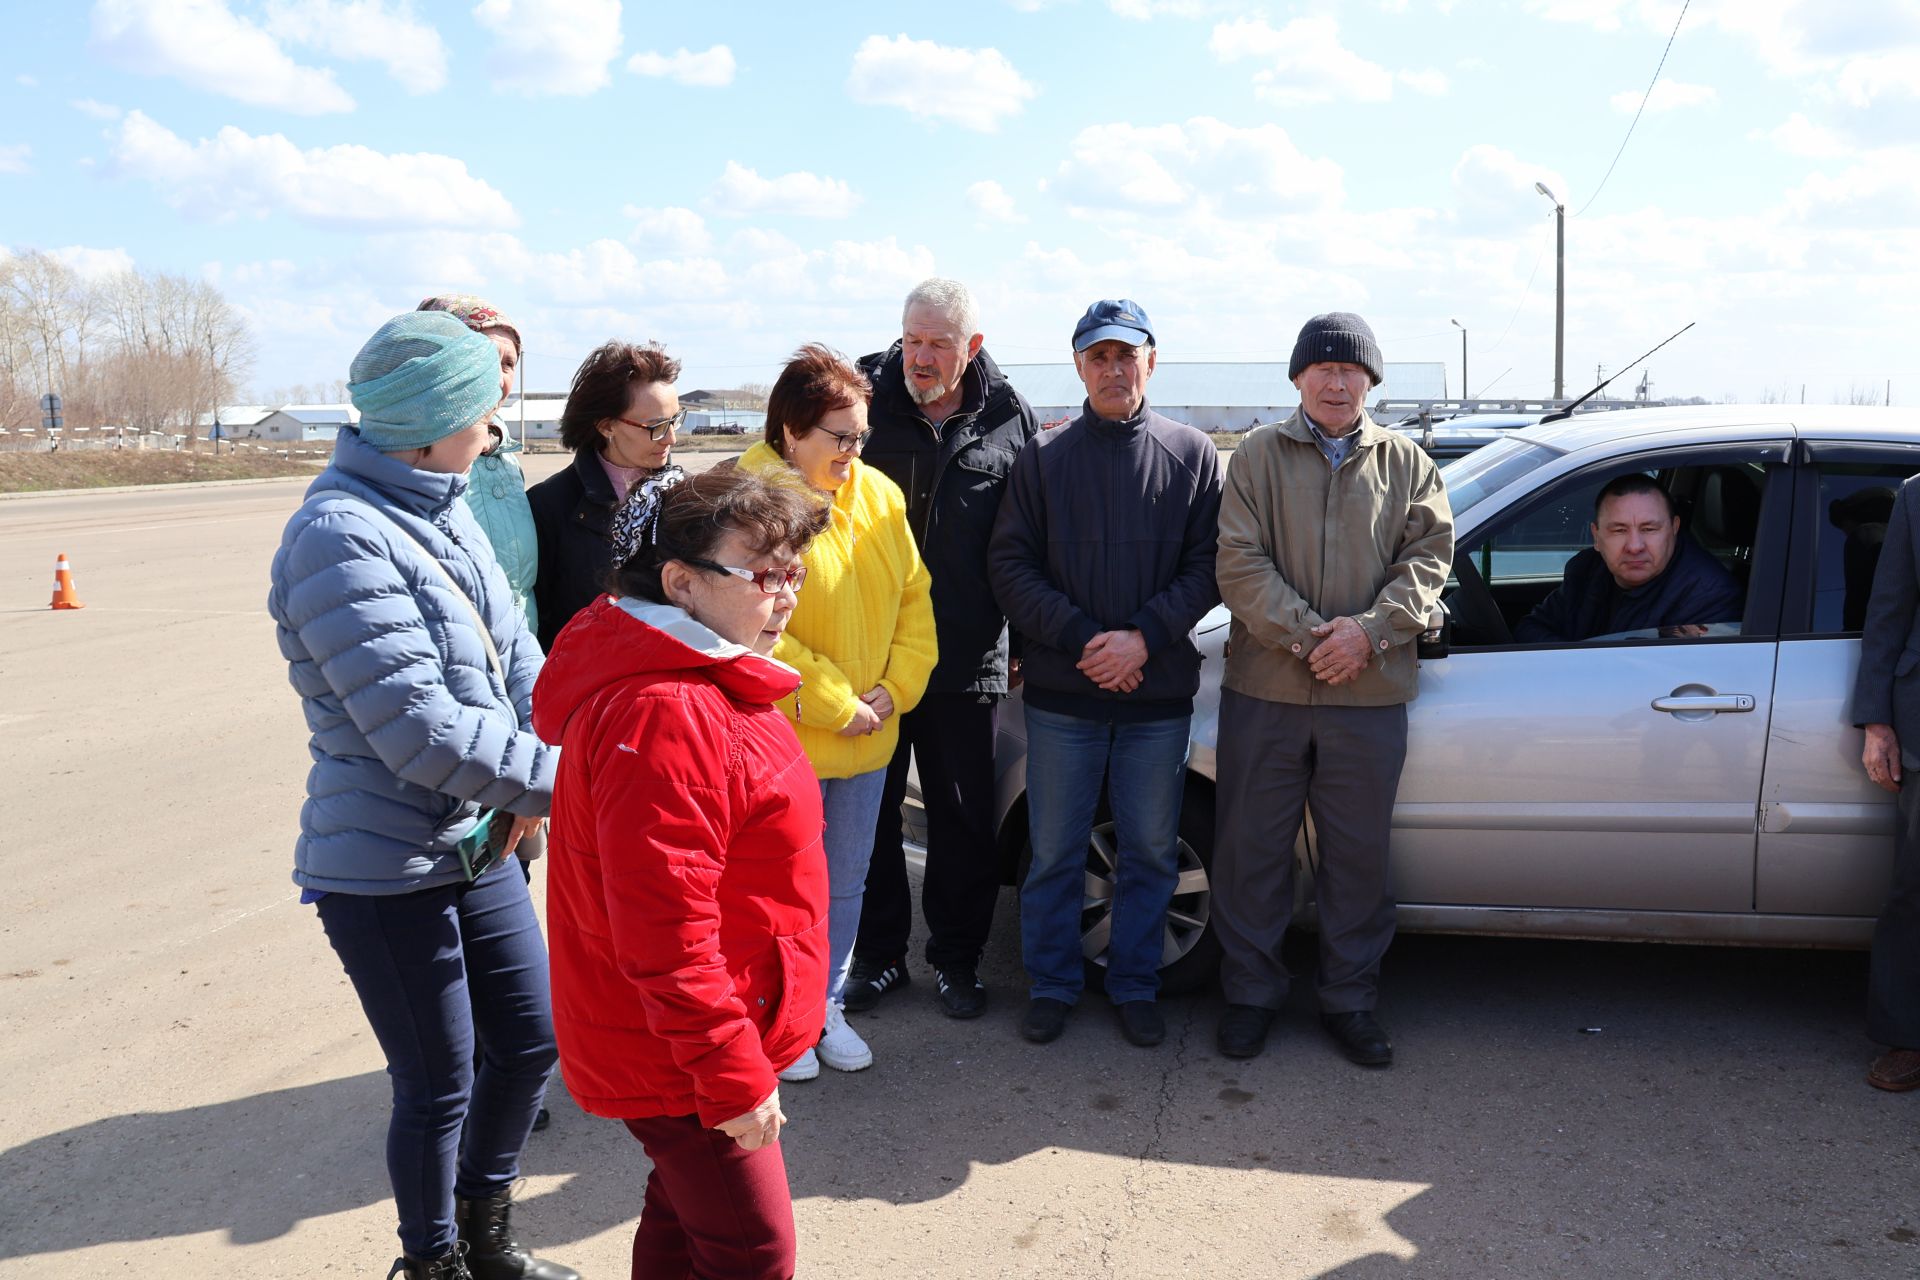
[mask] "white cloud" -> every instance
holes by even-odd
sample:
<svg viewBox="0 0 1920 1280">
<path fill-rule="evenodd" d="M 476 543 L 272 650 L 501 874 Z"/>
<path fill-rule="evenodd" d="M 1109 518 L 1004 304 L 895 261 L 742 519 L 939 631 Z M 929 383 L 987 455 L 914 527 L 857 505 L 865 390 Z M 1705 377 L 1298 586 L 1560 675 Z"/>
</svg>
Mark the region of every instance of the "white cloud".
<svg viewBox="0 0 1920 1280">
<path fill-rule="evenodd" d="M 861 200 L 845 181 L 801 171 L 764 179 L 755 171 L 730 160 L 709 194 L 708 204 L 716 212 L 728 216 L 770 213 L 825 218 L 842 218 L 850 215 Z"/>
<path fill-rule="evenodd" d="M 1084 209 L 1113 209 L 1146 212 L 1176 210 L 1201 203 L 1226 210 L 1269 211 L 1282 208 L 1315 208 L 1340 200 L 1344 173 L 1334 161 L 1306 157 L 1277 124 L 1239 128 L 1209 117 L 1197 117 L 1186 122 L 1144 127 L 1121 123 L 1087 127 L 1078 134 L 1052 188 L 1072 205 Z"/>
<path fill-rule="evenodd" d="M 1834 131 L 1814 123 L 1801 113 L 1795 112 L 1785 121 L 1771 130 L 1755 130 L 1746 135 L 1750 138 L 1771 141 L 1782 153 L 1807 158 L 1828 158 L 1848 155 L 1853 149 L 1849 143 Z"/>
<path fill-rule="evenodd" d="M 122 114 L 121 108 L 89 98 L 82 98 L 71 101 L 70 105 L 73 109 L 96 120 L 109 121 L 118 120 Z"/>
<path fill-rule="evenodd" d="M 1459 229 L 1471 234 L 1500 234 L 1533 225 L 1553 207 L 1535 188 L 1538 182 L 1559 194 L 1561 204 L 1571 199 L 1563 175 L 1491 144 L 1479 144 L 1466 149 L 1451 174 Z"/>
<path fill-rule="evenodd" d="M 302 150 L 280 134 L 253 136 L 228 125 L 212 138 L 189 142 L 135 109 L 122 121 L 112 148 L 116 172 L 150 183 L 169 204 L 195 217 L 213 220 L 281 213 L 318 226 L 365 229 L 391 227 L 496 228 L 516 225 L 518 218 L 499 190 L 469 173 L 463 160 L 431 153 L 387 154 L 353 144 Z"/>
<path fill-rule="evenodd" d="M 934 274 L 937 267 L 934 256 L 925 246 L 902 247 L 892 235 L 882 240 L 866 242 L 835 241 L 824 256 L 829 273 L 826 286 L 832 296 L 843 299 L 895 300 L 901 297 L 916 283 Z"/>
<path fill-rule="evenodd" d="M 95 281 L 121 275 L 134 270 L 136 265 L 130 254 L 123 248 L 100 249 L 76 245 L 51 250 L 48 254 L 86 280 Z"/>
<path fill-rule="evenodd" d="M 0 174 L 26 174 L 31 172 L 30 160 L 32 152 L 31 144 L 0 144 Z"/>
<path fill-rule="evenodd" d="M 1384 102 L 1392 99 L 1396 74 L 1350 51 L 1340 43 L 1338 22 L 1328 15 L 1297 18 L 1276 31 L 1264 18 L 1243 18 L 1214 27 L 1208 47 L 1218 61 L 1229 63 L 1251 58 L 1267 63 L 1252 77 L 1257 97 L 1283 106 L 1330 102 Z M 1440 72 L 1427 70 L 1399 72 L 1401 81 L 1420 93 L 1437 94 L 1447 91 L 1447 78 Z"/>
<path fill-rule="evenodd" d="M 386 0 L 267 0 L 266 29 L 282 40 L 311 47 L 334 58 L 382 63 L 392 77 L 416 95 L 443 89 L 447 79 L 448 51 L 435 27 L 414 17 L 409 0 L 398 0 L 390 8 Z"/>
<path fill-rule="evenodd" d="M 1835 86 L 1842 100 L 1851 107 L 1865 111 L 1887 97 L 1912 98 L 1920 93 L 1920 45 L 1851 59 L 1841 67 L 1836 77 Z"/>
<path fill-rule="evenodd" d="M 494 34 L 494 47 L 487 60 L 495 87 L 527 95 L 586 96 L 610 83 L 609 65 L 618 55 L 622 41 L 620 0 L 481 0 L 473 9 L 474 20 Z"/>
<path fill-rule="evenodd" d="M 669 79 L 690 87 L 724 87 L 731 84 L 735 78 L 736 62 L 728 45 L 716 45 L 701 53 L 693 53 L 683 47 L 670 56 L 650 51 L 635 54 L 626 64 L 628 70 L 643 76 Z"/>
<path fill-rule="evenodd" d="M 1630 115 L 1638 112 L 1644 95 L 1648 115 L 1679 109 L 1718 105 L 1719 97 L 1717 91 L 1709 86 L 1664 80 L 1655 83 L 1651 95 L 1639 90 L 1628 90 L 1612 95 L 1609 101 L 1615 112 Z"/>
<path fill-rule="evenodd" d="M 36 88 L 39 84 L 38 78 L 30 74 L 24 73 L 16 75 L 15 79 L 16 83 L 25 88 Z"/>
<path fill-rule="evenodd" d="M 990 179 L 973 183 L 967 190 L 966 195 L 969 204 L 981 218 L 989 222 L 1006 223 L 1026 222 L 1026 218 L 1018 212 L 1011 196 L 999 182 Z"/>
<path fill-rule="evenodd" d="M 678 207 L 656 209 L 628 205 L 622 209 L 623 216 L 634 219 L 635 226 L 628 238 L 630 243 L 661 254 L 698 254 L 707 252 L 711 248 L 712 238 L 702 217 L 692 210 Z"/>
<path fill-rule="evenodd" d="M 352 111 L 355 101 L 335 81 L 331 71 L 297 65 L 272 36 L 249 19 L 233 13 L 223 0 L 96 0 L 91 19 L 91 48 L 112 63 L 133 72 L 171 76 L 197 88 L 248 103 L 308 115 Z"/>
<path fill-rule="evenodd" d="M 1008 118 L 1020 113 L 1037 92 L 1004 55 L 992 48 L 973 50 L 911 39 L 903 34 L 892 38 L 870 35 L 856 52 L 845 89 L 857 103 L 902 108 L 917 119 L 947 121 L 975 131 L 994 132 Z"/>
</svg>

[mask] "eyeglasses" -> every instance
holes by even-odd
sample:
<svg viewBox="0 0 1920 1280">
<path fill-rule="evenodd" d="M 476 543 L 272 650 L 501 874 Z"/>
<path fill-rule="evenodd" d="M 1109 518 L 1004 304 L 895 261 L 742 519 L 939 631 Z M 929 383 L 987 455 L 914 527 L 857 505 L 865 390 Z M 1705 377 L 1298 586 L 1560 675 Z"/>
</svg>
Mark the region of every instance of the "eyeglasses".
<svg viewBox="0 0 1920 1280">
<path fill-rule="evenodd" d="M 645 431 L 653 442 L 657 443 L 665 439 L 683 425 L 689 411 L 683 408 L 671 416 L 648 422 L 640 422 L 615 415 L 613 420 Z"/>
<path fill-rule="evenodd" d="M 838 453 L 844 454 L 863 450 L 872 435 L 871 429 L 857 433 L 841 433 L 832 431 L 822 427 L 821 430 L 835 440 Z"/>
<path fill-rule="evenodd" d="M 724 565 L 704 559 L 687 558 L 685 562 L 699 567 L 733 576 L 754 584 L 764 594 L 775 595 L 790 587 L 796 593 L 800 590 L 807 576 L 808 570 L 804 564 L 756 571 Z"/>
</svg>

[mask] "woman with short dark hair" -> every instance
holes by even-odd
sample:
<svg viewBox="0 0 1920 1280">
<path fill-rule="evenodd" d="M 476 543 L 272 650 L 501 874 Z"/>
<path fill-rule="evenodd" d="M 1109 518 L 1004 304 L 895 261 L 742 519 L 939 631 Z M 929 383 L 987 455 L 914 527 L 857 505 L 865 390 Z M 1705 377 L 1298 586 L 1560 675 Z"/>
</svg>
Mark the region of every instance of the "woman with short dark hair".
<svg viewBox="0 0 1920 1280">
<path fill-rule="evenodd" d="M 622 1120 L 653 1162 L 633 1249 L 633 1274 L 768 1279 L 794 1275 L 795 1229 L 778 1134 L 784 1122 L 775 1074 L 809 1047 L 821 1024 L 825 991 L 827 874 L 821 847 L 822 807 L 810 763 L 774 702 L 793 693 L 800 676 L 772 656 L 807 573 L 800 556 L 827 521 L 826 508 L 803 489 L 726 467 L 691 478 L 664 493 L 635 490 L 616 516 L 610 586 L 559 635 L 534 695 L 534 729 L 562 747 L 554 798 L 548 909 L 554 1009 L 563 1076 L 571 1094 L 587 1112 Z"/>
<path fill-rule="evenodd" d="M 832 522 L 805 552 L 814 585 L 797 607 L 774 655 L 800 671 L 804 687 L 781 703 L 820 779 L 831 895 L 831 949 L 825 1016 L 815 1048 L 786 1070 L 783 1080 L 817 1077 L 821 1063 L 840 1071 L 860 1071 L 873 1063 L 871 1049 L 846 1020 L 841 999 L 856 936 L 886 771 L 899 740 L 899 715 L 911 711 L 923 695 L 937 658 L 929 577 L 908 524 L 904 496 L 890 479 L 858 460 L 867 434 L 868 380 L 848 360 L 822 345 L 807 345 L 794 354 L 769 393 L 766 439 L 750 448 L 738 463 L 743 470 L 801 481 L 828 502 Z"/>
<path fill-rule="evenodd" d="M 528 492 L 539 548 L 539 568 L 535 588 L 541 646 L 549 648 L 570 619 L 603 591 L 612 560 L 609 538 L 614 510 L 635 487 L 668 488 L 685 476 L 670 458 L 684 416 L 674 385 L 682 366 L 658 345 L 611 341 L 594 350 L 576 371 L 560 422 L 560 442 L 575 454 L 570 467 L 533 486 Z"/>
</svg>

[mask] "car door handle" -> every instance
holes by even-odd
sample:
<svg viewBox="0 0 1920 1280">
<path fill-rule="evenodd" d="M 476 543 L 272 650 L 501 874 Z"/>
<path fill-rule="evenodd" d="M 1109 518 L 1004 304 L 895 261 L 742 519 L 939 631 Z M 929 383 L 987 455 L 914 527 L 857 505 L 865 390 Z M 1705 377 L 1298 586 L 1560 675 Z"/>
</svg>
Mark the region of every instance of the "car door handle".
<svg viewBox="0 0 1920 1280">
<path fill-rule="evenodd" d="M 1753 695 L 1735 694 L 1717 695 L 1672 695 L 1653 698 L 1651 705 L 1653 710 L 1669 713 L 1730 712 L 1734 713 L 1751 712 L 1756 709 L 1757 701 Z"/>
</svg>

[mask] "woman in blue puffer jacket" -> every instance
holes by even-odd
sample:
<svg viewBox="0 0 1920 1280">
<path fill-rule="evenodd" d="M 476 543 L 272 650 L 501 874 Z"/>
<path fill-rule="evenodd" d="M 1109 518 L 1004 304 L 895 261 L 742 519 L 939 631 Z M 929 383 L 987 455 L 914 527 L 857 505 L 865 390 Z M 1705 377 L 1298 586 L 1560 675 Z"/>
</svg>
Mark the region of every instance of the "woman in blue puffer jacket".
<svg viewBox="0 0 1920 1280">
<path fill-rule="evenodd" d="M 311 731 L 311 768 L 293 871 L 353 984 L 387 1060 L 395 1094 L 386 1150 L 404 1254 L 392 1273 L 443 1280 L 579 1280 L 572 1270 L 531 1257 L 513 1241 L 508 1221 L 511 1185 L 555 1055 L 546 954 L 525 882 L 506 855 L 548 813 L 557 756 L 526 727 L 542 655 L 462 494 L 500 392 L 496 345 L 444 312 L 411 312 L 388 321 L 354 358 L 349 389 L 361 423 L 340 431 L 333 459 L 286 528 L 273 564 L 269 608 Z"/>
</svg>

